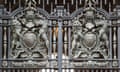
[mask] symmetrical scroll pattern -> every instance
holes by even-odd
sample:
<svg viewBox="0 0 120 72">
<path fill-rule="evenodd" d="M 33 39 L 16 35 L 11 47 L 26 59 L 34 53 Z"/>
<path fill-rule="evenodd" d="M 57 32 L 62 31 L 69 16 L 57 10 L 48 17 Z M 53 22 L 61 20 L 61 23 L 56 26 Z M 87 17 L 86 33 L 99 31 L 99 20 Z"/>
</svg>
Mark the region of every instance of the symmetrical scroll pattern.
<svg viewBox="0 0 120 72">
<path fill-rule="evenodd" d="M 25 59 L 27 60 L 19 61 L 14 61 L 12 64 L 15 66 L 42 66 L 46 64 L 47 64 L 47 60 L 40 60 L 40 59 L 46 59 L 47 57 L 47 50 L 49 47 L 48 33 L 47 34 L 48 25 L 47 20 L 41 15 L 37 12 L 36 7 L 36 2 L 33 0 L 26 0 L 26 9 L 25 7 L 24 12 L 19 15 L 16 15 L 12 21 L 12 35 L 11 40 L 12 42 L 11 46 L 12 50 L 11 54 L 13 59 Z M 39 59 L 39 60 L 40 61 L 34 61 L 34 59 Z"/>
<path fill-rule="evenodd" d="M 75 65 L 82 66 L 90 66 L 94 65 L 99 66 L 104 66 L 108 65 L 108 62 L 104 61 L 93 61 L 93 59 L 107 59 L 109 58 L 108 47 L 109 46 L 108 43 L 109 42 L 108 39 L 108 22 L 104 16 L 99 13 L 97 13 L 95 8 L 94 8 L 92 4 L 92 0 L 88 0 L 87 3 L 88 3 L 88 7 L 85 8 L 83 13 L 82 13 L 76 17 L 73 21 L 72 34 L 72 54 L 73 58 L 86 59 L 88 60 L 86 61 L 82 61 L 75 63 Z"/>
</svg>

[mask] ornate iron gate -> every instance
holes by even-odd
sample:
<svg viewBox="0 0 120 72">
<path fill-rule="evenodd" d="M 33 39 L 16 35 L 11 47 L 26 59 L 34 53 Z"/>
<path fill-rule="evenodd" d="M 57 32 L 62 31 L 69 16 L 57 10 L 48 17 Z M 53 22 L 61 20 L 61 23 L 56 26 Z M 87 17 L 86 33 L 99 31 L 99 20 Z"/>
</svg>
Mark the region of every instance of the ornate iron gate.
<svg viewBox="0 0 120 72">
<path fill-rule="evenodd" d="M 47 1 L 41 0 L 18 0 L 20 1 L 13 0 L 9 1 L 5 0 L 5 2 L 4 3 L 3 1 L 0 7 L 0 36 L 1 47 L 0 62 L 1 66 L 0 68 L 1 72 L 118 72 L 119 70 L 119 57 L 120 59 L 119 48 L 119 17 L 120 13 L 119 11 L 120 7 L 115 3 L 119 1 L 112 0 L 114 1 L 110 0 L 107 4 L 107 0 L 70 0 L 72 1 L 64 0 L 61 1 L 57 0 L 53 1 L 45 0 Z M 108 7 L 109 8 L 104 8 L 104 7 Z M 5 3 L 4 6 L 2 4 Z M 12 4 L 14 5 L 16 6 L 12 6 Z M 69 6 L 72 5 L 73 7 Z"/>
</svg>

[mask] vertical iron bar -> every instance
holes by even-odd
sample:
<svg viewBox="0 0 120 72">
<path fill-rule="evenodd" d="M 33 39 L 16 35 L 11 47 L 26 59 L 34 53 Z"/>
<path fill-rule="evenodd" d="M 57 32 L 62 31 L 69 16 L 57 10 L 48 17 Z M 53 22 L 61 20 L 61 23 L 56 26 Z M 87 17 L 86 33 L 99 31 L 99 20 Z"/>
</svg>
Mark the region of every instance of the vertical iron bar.
<svg viewBox="0 0 120 72">
<path fill-rule="evenodd" d="M 112 40 L 113 44 L 112 42 L 113 46 L 113 56 L 114 54 L 113 58 L 114 60 L 117 59 L 117 52 L 116 54 L 117 50 L 117 47 L 118 49 L 117 44 L 117 27 L 113 27 L 113 39 L 112 37 L 113 41 Z M 113 61 L 113 66 L 117 67 L 115 66 L 117 66 L 117 61 Z M 116 21 L 113 21 L 113 24 L 116 24 Z"/>
<path fill-rule="evenodd" d="M 105 6 L 107 4 L 107 0 L 105 0 L 104 4 L 105 2 Z"/>
<path fill-rule="evenodd" d="M 16 0 L 14 0 L 13 3 L 14 4 L 16 4 Z"/>
<path fill-rule="evenodd" d="M 102 10 L 103 4 L 102 0 L 100 0 L 100 7 Z"/>
<path fill-rule="evenodd" d="M 85 70 L 83 69 L 80 71 L 85 72 Z"/>
<path fill-rule="evenodd" d="M 65 5 L 66 4 L 66 0 L 63 0 L 63 4 Z"/>
<path fill-rule="evenodd" d="M 76 11 L 78 8 L 78 0 L 76 0 Z"/>
<path fill-rule="evenodd" d="M 111 3 L 109 3 L 109 13 L 111 13 Z"/>
<path fill-rule="evenodd" d="M 5 0 L 5 2 L 3 3 L 7 4 L 7 0 Z"/>
<path fill-rule="evenodd" d="M 22 71 L 23 72 L 25 72 L 23 68 Z"/>
<path fill-rule="evenodd" d="M 45 9 L 45 0 L 43 0 L 43 9 Z"/>
<path fill-rule="evenodd" d="M 69 8 L 69 3 L 67 3 L 67 9 L 68 15 L 70 11 Z"/>
<path fill-rule="evenodd" d="M 64 55 L 65 57 L 62 58 L 67 60 L 64 60 L 64 66 L 68 66 L 68 58 L 67 54 L 68 50 L 68 34 L 67 27 L 64 27 L 64 31 L 63 29 L 64 33 L 64 43 L 63 41 L 64 45 Z M 68 21 L 64 21 L 64 25 L 68 25 Z M 65 69 L 65 72 L 66 72 L 67 69 Z"/>
<path fill-rule="evenodd" d="M 71 28 L 69 26 L 68 31 L 68 37 L 69 35 L 68 42 L 68 50 L 69 52 L 68 51 L 69 63 L 69 69 L 71 66 L 71 60 L 70 62 L 71 56 Z M 68 25 L 71 25 L 71 21 L 70 20 Z M 70 72 L 70 70 L 68 71 Z"/>
<path fill-rule="evenodd" d="M 80 6 L 82 2 L 81 0 L 80 0 L 79 0 Z"/>
<path fill-rule="evenodd" d="M 47 4 L 49 4 L 49 0 L 47 0 Z"/>
<path fill-rule="evenodd" d="M 62 34 L 62 20 L 60 18 L 58 21 L 58 72 L 62 72 L 62 49 L 63 51 L 62 47 L 63 49 L 63 44 L 61 43 L 63 43 L 62 39 L 63 41 Z"/>
<path fill-rule="evenodd" d="M 11 12 L 11 2 L 9 2 L 9 12 Z"/>
<path fill-rule="evenodd" d="M 57 0 L 55 0 L 55 4 L 57 4 Z"/>
<path fill-rule="evenodd" d="M 110 59 L 112 60 L 112 28 L 109 28 L 109 50 L 108 54 L 110 55 Z M 112 61 L 108 61 L 110 62 L 110 67 L 112 67 Z M 110 26 L 112 24 L 110 20 L 109 22 Z M 111 70 L 110 72 L 112 72 Z"/>
<path fill-rule="evenodd" d="M 39 0 L 38 3 L 39 4 L 41 4 L 41 0 Z"/>
<path fill-rule="evenodd" d="M 91 68 L 91 72 L 94 72 L 96 70 L 92 69 Z"/>
<path fill-rule="evenodd" d="M 118 58 L 119 62 L 118 60 L 118 67 L 120 67 L 120 51 L 119 53 L 120 49 L 120 44 L 119 46 L 120 42 L 120 27 L 118 27 L 117 34 L 117 38 L 118 38 L 117 42 L 118 42 L 117 46 L 118 50 L 117 49 Z M 119 12 L 120 13 L 119 9 L 120 10 L 119 6 L 118 8 L 113 11 L 116 13 L 116 17 L 119 16 L 120 16 Z M 118 17 L 117 22 L 118 25 L 120 23 L 120 19 Z M 118 71 L 119 72 L 120 72 L 119 68 Z"/>
<path fill-rule="evenodd" d="M 74 4 L 74 0 L 71 0 L 71 4 L 73 5 Z"/>
<path fill-rule="evenodd" d="M 6 61 L 3 61 L 2 65 L 3 63 L 3 67 L 6 67 L 7 65 L 7 60 L 6 62 L 7 56 L 7 27 L 5 25 L 3 28 L 3 59 Z M 5 23 L 7 26 L 8 21 L 7 20 L 3 20 L 3 24 L 4 22 L 3 26 Z M 2 71 L 5 72 L 6 72 L 6 70 Z"/>
<path fill-rule="evenodd" d="M 116 3 L 116 0 L 113 0 L 113 5 L 117 4 Z"/>
<path fill-rule="evenodd" d="M 0 59 L 2 59 L 2 53 L 3 49 L 2 47 L 3 41 L 2 40 L 3 34 L 2 36 L 3 29 L 2 31 L 2 26 L 0 26 L 0 36 L 1 34 L 0 39 L 0 50 L 1 48 L 0 53 Z M 2 20 L 0 18 L 0 24 L 2 24 Z M 2 63 L 0 60 L 0 64 Z M 2 71 L 1 69 L 0 71 Z M 2 13 L 1 12 L 1 14 L 2 14 Z M 0 66 L 1 68 L 1 65 Z"/>
<path fill-rule="evenodd" d="M 19 0 L 19 7 L 21 7 L 21 0 Z"/>
<path fill-rule="evenodd" d="M 17 69 L 17 72 L 20 72 L 20 69 Z"/>
<path fill-rule="evenodd" d="M 48 47 L 50 47 L 48 51 L 50 52 L 48 52 L 49 56 L 49 62 L 50 60 L 49 64 L 50 62 L 49 67 L 51 68 L 51 67 L 52 61 L 51 63 L 52 56 L 51 58 L 52 52 L 52 28 L 50 27 L 49 29 L 50 33 L 50 39 L 49 37 L 50 41 L 50 46 Z M 50 20 L 49 22 L 51 27 L 51 24 L 52 25 Z M 51 70 L 50 68 L 50 72 L 51 72 Z"/>
<path fill-rule="evenodd" d="M 51 14 L 53 11 L 53 3 L 51 1 Z"/>
</svg>

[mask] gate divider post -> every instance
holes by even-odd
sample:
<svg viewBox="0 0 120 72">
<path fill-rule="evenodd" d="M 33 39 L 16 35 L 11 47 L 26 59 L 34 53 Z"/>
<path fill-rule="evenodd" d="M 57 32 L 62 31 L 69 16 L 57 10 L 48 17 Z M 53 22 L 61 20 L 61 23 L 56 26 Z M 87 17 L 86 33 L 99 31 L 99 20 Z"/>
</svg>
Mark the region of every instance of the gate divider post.
<svg viewBox="0 0 120 72">
<path fill-rule="evenodd" d="M 60 18 L 58 21 L 58 72 L 62 72 L 62 54 L 63 48 L 62 50 L 63 47 L 63 45 L 62 42 L 63 44 L 62 39 L 63 41 L 62 34 L 62 20 Z"/>
</svg>

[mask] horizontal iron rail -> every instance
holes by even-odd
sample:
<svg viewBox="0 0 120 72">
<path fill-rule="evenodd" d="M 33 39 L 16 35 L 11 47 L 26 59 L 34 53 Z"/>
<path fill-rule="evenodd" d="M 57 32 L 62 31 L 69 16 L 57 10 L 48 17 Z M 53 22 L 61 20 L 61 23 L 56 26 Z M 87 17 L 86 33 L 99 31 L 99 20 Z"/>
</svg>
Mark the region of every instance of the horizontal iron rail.
<svg viewBox="0 0 120 72">
<path fill-rule="evenodd" d="M 0 27 L 6 27 L 17 26 L 17 25 L 4 24 L 0 24 Z M 77 25 L 64 25 L 61 27 L 81 27 L 83 26 Z M 108 26 L 109 28 L 116 27 L 120 27 L 120 22 L 119 24 L 109 25 Z M 59 27 L 56 25 L 48 25 L 48 27 Z M 41 26 L 36 26 L 39 27 Z"/>
<path fill-rule="evenodd" d="M 0 59 L 0 61 L 29 61 L 27 60 L 38 61 L 42 60 L 55 61 L 53 60 L 57 61 L 59 59 L 50 58 L 52 59 L 47 58 L 43 58 L 33 59 L 24 59 L 20 58 L 22 59 Z M 84 59 L 78 58 L 74 59 L 73 58 L 69 59 L 62 59 L 63 61 L 67 60 L 68 61 L 76 60 L 85 61 L 120 61 L 119 59 Z"/>
<path fill-rule="evenodd" d="M 91 69 L 96 70 L 96 69 L 100 70 L 98 69 L 109 70 L 120 70 L 120 68 L 118 67 L 72 67 L 74 68 L 70 67 L 72 68 L 65 67 L 63 68 L 62 66 L 62 69 L 82 69 L 80 70 Z M 58 69 L 58 67 L 0 67 L 0 69 Z"/>
</svg>

